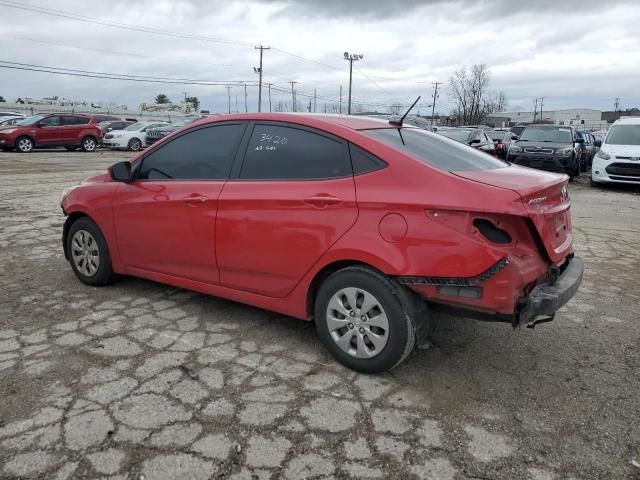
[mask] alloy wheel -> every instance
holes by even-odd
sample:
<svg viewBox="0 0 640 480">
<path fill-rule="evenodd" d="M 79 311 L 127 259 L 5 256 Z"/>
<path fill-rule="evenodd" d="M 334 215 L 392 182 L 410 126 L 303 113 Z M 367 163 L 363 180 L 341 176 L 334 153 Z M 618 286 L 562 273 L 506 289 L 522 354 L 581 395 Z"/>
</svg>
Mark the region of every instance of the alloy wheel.
<svg viewBox="0 0 640 480">
<path fill-rule="evenodd" d="M 96 143 L 94 139 L 90 138 L 86 138 L 83 142 L 83 148 L 84 150 L 89 152 L 95 150 L 96 146 Z"/>
<path fill-rule="evenodd" d="M 18 142 L 18 149 L 22 152 L 26 152 L 24 153 L 30 152 L 33 148 L 33 143 L 30 139 L 26 138 L 21 138 Z"/>
</svg>

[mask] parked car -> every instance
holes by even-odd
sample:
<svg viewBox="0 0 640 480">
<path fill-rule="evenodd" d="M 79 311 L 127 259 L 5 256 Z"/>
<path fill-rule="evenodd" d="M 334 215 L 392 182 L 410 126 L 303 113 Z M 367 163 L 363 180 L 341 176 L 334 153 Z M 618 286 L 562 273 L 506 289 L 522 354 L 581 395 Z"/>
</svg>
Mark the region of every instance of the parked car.
<svg viewBox="0 0 640 480">
<path fill-rule="evenodd" d="M 507 153 L 509 147 L 513 141 L 513 134 L 511 131 L 501 130 L 492 130 L 490 131 L 485 131 L 486 135 L 493 140 L 494 144 L 495 151 L 495 155 L 500 158 L 506 159 Z"/>
<path fill-rule="evenodd" d="M 105 147 L 113 149 L 126 149 L 132 151 L 137 151 L 147 146 L 145 139 L 146 131 L 151 128 L 156 128 L 169 125 L 167 122 L 138 122 L 128 126 L 121 130 L 114 130 L 104 135 L 103 144 Z"/>
<path fill-rule="evenodd" d="M 114 130 L 122 130 L 132 124 L 137 122 L 132 121 L 120 120 L 115 121 L 111 120 L 107 120 L 99 123 L 99 125 L 104 135 L 105 134 Z"/>
<path fill-rule="evenodd" d="M 24 118 L 24 115 L 20 113 L 14 112 L 4 111 L 0 111 L 0 118 L 7 117 L 20 117 Z"/>
<path fill-rule="evenodd" d="M 462 125 L 458 127 L 461 128 L 471 128 L 485 130 L 491 130 L 494 128 L 490 126 L 483 124 L 480 124 L 476 125 Z"/>
<path fill-rule="evenodd" d="M 593 158 L 596 152 L 595 140 L 589 132 L 585 131 L 576 131 L 578 138 L 584 139 L 580 146 L 581 152 L 581 172 L 587 172 L 592 163 Z"/>
<path fill-rule="evenodd" d="M 96 121 L 90 116 L 78 114 L 42 114 L 25 118 L 18 124 L 12 126 L 0 127 L 0 148 L 6 151 L 14 149 L 22 153 L 29 153 L 35 148 L 65 147 L 69 150 L 74 150 L 79 147 L 86 152 L 94 152 L 102 138 L 102 133 Z"/>
<path fill-rule="evenodd" d="M 595 156 L 592 164 L 591 182 L 593 186 L 611 182 L 635 184 L 640 184 L 640 117 L 626 117 L 615 121 L 609 130 L 603 142 L 596 141 L 596 145 L 601 147 L 599 151 Z"/>
<path fill-rule="evenodd" d="M 470 146 L 486 153 L 493 155 L 495 154 L 495 148 L 493 140 L 489 138 L 484 130 L 477 128 L 449 127 L 439 127 L 436 133 Z"/>
<path fill-rule="evenodd" d="M 572 180 L 580 174 L 581 151 L 579 146 L 583 140 L 579 139 L 573 127 L 552 125 L 528 125 L 519 137 L 513 137 L 514 142 L 510 146 L 507 156 L 507 161 L 520 165 L 555 172 L 566 173 Z"/>
<path fill-rule="evenodd" d="M 78 279 L 89 285 L 106 285 L 118 274 L 133 275 L 242 302 L 305 320 L 314 320 L 321 340 L 340 362 L 358 371 L 373 373 L 393 368 L 406 358 L 416 343 L 425 344 L 428 321 L 427 301 L 461 309 L 468 315 L 528 326 L 547 320 L 574 295 L 582 279 L 583 262 L 573 254 L 570 212 L 566 177 L 515 166 L 425 130 L 364 117 L 313 114 L 259 113 L 218 116 L 192 124 L 105 172 L 62 192 L 61 206 L 67 218 L 63 227 L 63 251 Z"/>
<path fill-rule="evenodd" d="M 106 121 L 118 121 L 122 120 L 122 119 L 116 116 L 109 115 L 105 114 L 90 114 L 91 117 L 95 119 L 96 123 L 100 123 Z"/>
<path fill-rule="evenodd" d="M 167 126 L 147 129 L 145 139 L 146 145 L 149 146 L 173 132 L 200 119 L 200 117 L 191 117 L 182 119 L 176 121 Z"/>
<path fill-rule="evenodd" d="M 20 116 L 8 116 L 4 117 L 0 117 L 0 127 L 3 126 L 10 126 L 15 125 L 19 123 L 24 120 L 24 117 Z"/>
</svg>

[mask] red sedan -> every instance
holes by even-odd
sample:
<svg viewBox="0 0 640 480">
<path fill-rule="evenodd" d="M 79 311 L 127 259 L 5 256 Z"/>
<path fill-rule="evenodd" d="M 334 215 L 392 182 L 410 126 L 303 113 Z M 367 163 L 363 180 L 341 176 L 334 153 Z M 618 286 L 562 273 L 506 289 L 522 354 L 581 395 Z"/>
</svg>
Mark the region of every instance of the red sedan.
<svg viewBox="0 0 640 480">
<path fill-rule="evenodd" d="M 468 315 L 530 326 L 548 319 L 574 295 L 582 279 L 583 262 L 573 254 L 570 203 L 566 189 L 568 177 L 511 165 L 447 138 L 423 130 L 371 118 L 312 114 L 243 114 L 208 118 L 174 133 L 138 155 L 63 193 L 62 207 L 67 217 L 63 233 L 64 252 L 79 280 L 91 285 L 105 285 L 117 274 L 133 275 L 237 301 L 315 322 L 322 342 L 340 362 L 356 370 L 372 373 L 391 369 L 406 358 L 416 342 L 424 342 L 429 323 L 427 304 L 443 304 Z"/>
</svg>

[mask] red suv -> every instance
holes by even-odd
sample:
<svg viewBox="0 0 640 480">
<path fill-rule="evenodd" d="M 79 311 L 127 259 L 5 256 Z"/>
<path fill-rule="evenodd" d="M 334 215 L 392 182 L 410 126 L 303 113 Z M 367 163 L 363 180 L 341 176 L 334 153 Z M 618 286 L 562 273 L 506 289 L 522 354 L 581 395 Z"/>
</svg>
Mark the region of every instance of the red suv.
<svg viewBox="0 0 640 480">
<path fill-rule="evenodd" d="M 30 153 L 34 148 L 55 147 L 65 147 L 69 150 L 74 150 L 78 147 L 87 152 L 94 152 L 102 139 L 102 133 L 96 120 L 92 116 L 77 114 L 41 114 L 26 118 L 16 125 L 5 127 L 0 127 L 0 149 L 7 151 L 14 149 L 22 153 Z"/>
<path fill-rule="evenodd" d="M 550 319 L 577 291 L 583 275 L 583 262 L 573 254 L 570 203 L 566 189 L 569 177 L 511 165 L 442 136 L 416 128 L 364 117 L 282 114 L 245 114 L 214 117 L 199 121 L 164 138 L 145 151 L 62 193 L 61 205 L 67 217 L 63 230 L 63 251 L 78 279 L 90 285 L 105 285 L 118 273 L 137 276 L 242 302 L 315 322 L 321 339 L 335 357 L 350 368 L 365 372 L 380 372 L 398 365 L 417 343 L 425 341 L 429 325 L 428 305 L 441 304 L 463 314 L 528 326 Z"/>
</svg>

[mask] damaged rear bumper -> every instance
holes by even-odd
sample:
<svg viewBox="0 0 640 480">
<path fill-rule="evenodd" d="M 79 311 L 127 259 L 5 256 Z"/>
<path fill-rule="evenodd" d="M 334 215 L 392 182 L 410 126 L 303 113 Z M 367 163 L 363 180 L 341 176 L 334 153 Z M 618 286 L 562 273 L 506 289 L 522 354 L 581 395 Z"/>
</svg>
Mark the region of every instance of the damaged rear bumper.
<svg viewBox="0 0 640 480">
<path fill-rule="evenodd" d="M 532 328 L 538 323 L 542 323 L 553 320 L 556 311 L 566 304 L 574 295 L 577 291 L 582 281 L 584 269 L 584 264 L 581 258 L 574 255 L 554 282 L 547 282 L 536 285 L 528 296 L 520 301 L 518 306 L 515 325 L 525 325 Z"/>
</svg>

